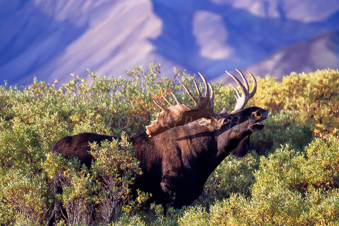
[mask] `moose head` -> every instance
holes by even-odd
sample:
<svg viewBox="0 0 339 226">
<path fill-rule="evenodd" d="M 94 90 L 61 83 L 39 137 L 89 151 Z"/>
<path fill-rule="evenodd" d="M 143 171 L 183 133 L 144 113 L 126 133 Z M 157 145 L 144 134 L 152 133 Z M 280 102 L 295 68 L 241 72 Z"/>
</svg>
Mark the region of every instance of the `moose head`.
<svg viewBox="0 0 339 226">
<path fill-rule="evenodd" d="M 198 94 L 198 98 L 194 97 L 186 86 L 180 82 L 184 89 L 195 104 L 195 106 L 191 107 L 181 103 L 175 95 L 171 93 L 176 101 L 176 105 L 174 105 L 167 99 L 163 96 L 164 100 L 170 105 L 169 109 L 164 107 L 153 100 L 156 105 L 161 109 L 161 112 L 156 115 L 156 120 L 152 121 L 150 126 L 146 126 L 146 132 L 150 137 L 162 133 L 167 130 L 174 127 L 183 125 L 196 120 L 200 120 L 200 125 L 204 125 L 214 131 L 220 141 L 221 146 L 227 145 L 228 140 L 237 141 L 236 137 L 242 138 L 242 140 L 234 150 L 230 151 L 231 154 L 237 157 L 241 157 L 245 155 L 249 148 L 249 135 L 254 132 L 264 128 L 264 123 L 261 122 L 266 119 L 268 115 L 267 111 L 258 107 L 252 107 L 244 109 L 250 98 L 253 97 L 257 89 L 257 85 L 255 77 L 250 73 L 253 83 L 253 88 L 252 92 L 249 92 L 249 85 L 247 80 L 243 73 L 236 69 L 242 78 L 244 85 L 239 81 L 237 77 L 226 71 L 227 74 L 233 78 L 240 88 L 241 94 L 236 88 L 232 87 L 237 95 L 235 95 L 237 102 L 233 112 L 228 112 L 225 108 L 218 114 L 213 111 L 214 103 L 214 92 L 213 88 L 199 72 L 199 74 L 204 84 L 205 90 L 204 96 L 202 96 L 195 80 L 193 80 L 196 90 Z"/>
</svg>

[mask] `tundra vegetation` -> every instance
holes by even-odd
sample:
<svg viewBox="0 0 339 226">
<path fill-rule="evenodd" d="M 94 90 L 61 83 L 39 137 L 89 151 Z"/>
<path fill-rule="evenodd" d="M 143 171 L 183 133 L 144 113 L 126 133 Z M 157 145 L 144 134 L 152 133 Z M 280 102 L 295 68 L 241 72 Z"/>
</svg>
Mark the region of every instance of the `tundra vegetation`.
<svg viewBox="0 0 339 226">
<path fill-rule="evenodd" d="M 141 133 L 159 110 L 152 99 L 163 105 L 162 95 L 175 102 L 169 93 L 174 92 L 182 103 L 191 103 L 190 97 L 183 91 L 178 81 L 182 81 L 191 90 L 193 95 L 197 96 L 191 78 L 183 71 L 174 70 L 172 78 L 161 75 L 159 65 L 150 64 L 148 69 L 138 66 L 127 72 L 129 79 L 121 78 L 98 77 L 95 73 L 89 71 L 89 80 L 72 75 L 73 79 L 69 83 L 48 85 L 35 79 L 32 84 L 22 87 L 4 85 L 0 87 L 0 225 L 45 225 L 52 210 L 54 200 L 52 179 L 55 174 L 63 174 L 64 191 L 60 197 L 63 201 L 68 217 L 67 221 L 60 221 L 57 225 L 87 225 L 86 216 L 95 215 L 99 220 L 98 225 L 107 225 L 113 216 L 116 225 L 339 225 L 339 71 L 326 69 L 306 74 L 291 73 L 280 82 L 273 77 L 257 78 L 258 89 L 256 94 L 246 106 L 257 106 L 268 110 L 272 113 L 265 121 L 265 129 L 251 135 L 251 153 L 242 158 L 227 156 L 206 182 L 203 194 L 190 206 L 179 209 L 170 209 L 165 217 L 161 205 L 153 204 L 148 209 L 142 205 L 150 195 L 140 192 L 137 199 L 131 199 L 130 188 L 135 176 L 141 173 L 138 162 L 133 156 L 131 144 L 127 142 L 127 137 Z M 92 152 L 96 161 L 89 170 L 75 159 L 69 161 L 49 152 L 55 142 L 63 137 L 83 132 L 88 132 L 123 137 L 118 141 L 106 142 L 100 146 L 92 144 Z M 232 109 L 236 102 L 233 89 L 221 83 L 213 83 L 215 95 L 214 104 L 216 112 L 220 112 L 223 108 Z M 115 215 L 111 216 L 113 208 Z"/>
</svg>

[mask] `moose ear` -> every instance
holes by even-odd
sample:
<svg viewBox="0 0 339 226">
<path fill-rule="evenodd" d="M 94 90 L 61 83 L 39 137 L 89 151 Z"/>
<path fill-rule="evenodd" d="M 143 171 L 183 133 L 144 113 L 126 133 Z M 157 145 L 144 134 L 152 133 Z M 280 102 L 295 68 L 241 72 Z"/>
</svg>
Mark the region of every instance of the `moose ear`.
<svg viewBox="0 0 339 226">
<path fill-rule="evenodd" d="M 227 114 L 228 112 L 224 107 L 220 113 L 219 112 L 220 116 L 222 114 Z"/>
</svg>

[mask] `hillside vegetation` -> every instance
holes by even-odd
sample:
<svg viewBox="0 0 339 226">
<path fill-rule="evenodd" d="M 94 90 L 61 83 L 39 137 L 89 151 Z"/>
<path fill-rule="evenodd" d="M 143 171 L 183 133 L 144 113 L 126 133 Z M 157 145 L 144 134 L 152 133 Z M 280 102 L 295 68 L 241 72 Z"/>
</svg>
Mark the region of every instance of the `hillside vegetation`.
<svg viewBox="0 0 339 226">
<path fill-rule="evenodd" d="M 32 84 L 22 87 L 4 85 L 0 86 L 0 225 L 45 225 L 51 212 L 54 199 L 52 181 L 53 175 L 58 174 L 64 177 L 63 185 L 65 191 L 61 197 L 69 217 L 68 221 L 59 222 L 59 225 L 84 225 L 93 224 L 87 216 L 95 214 L 98 220 L 95 225 L 107 225 L 109 212 L 115 207 L 115 225 L 335 225 L 339 223 L 339 71 L 326 69 L 307 74 L 292 73 L 280 82 L 271 77 L 257 78 L 258 88 L 256 95 L 251 99 L 248 105 L 261 107 L 271 112 L 265 123 L 265 129 L 255 133 L 251 137 L 252 152 L 241 160 L 228 156 L 209 178 L 202 195 L 193 205 L 180 210 L 171 209 L 166 217 L 162 216 L 161 206 L 153 204 L 148 209 L 142 205 L 150 194 L 140 193 L 139 199 L 131 200 L 128 185 L 132 183 L 135 175 L 141 173 L 137 160 L 133 158 L 131 145 L 127 141 L 127 137 L 141 133 L 152 118 L 159 110 L 151 99 L 163 104 L 162 94 L 172 100 L 170 93 L 174 92 L 183 103 L 194 105 L 177 81 L 181 81 L 194 90 L 192 81 L 186 73 L 175 70 L 174 80 L 160 74 L 160 66 L 152 64 L 147 69 L 137 66 L 127 73 L 131 79 L 100 77 L 89 71 L 89 80 L 74 76 L 69 83 L 48 85 L 35 79 Z M 92 144 L 92 152 L 97 160 L 91 169 L 81 166 L 77 160 L 69 160 L 50 154 L 50 149 L 55 142 L 65 136 L 78 134 L 82 132 L 91 132 L 124 137 L 121 141 L 106 142 L 100 146 Z M 219 83 L 213 84 L 215 91 L 215 112 L 220 112 L 223 107 L 232 111 L 235 103 L 234 92 L 229 86 Z"/>
</svg>

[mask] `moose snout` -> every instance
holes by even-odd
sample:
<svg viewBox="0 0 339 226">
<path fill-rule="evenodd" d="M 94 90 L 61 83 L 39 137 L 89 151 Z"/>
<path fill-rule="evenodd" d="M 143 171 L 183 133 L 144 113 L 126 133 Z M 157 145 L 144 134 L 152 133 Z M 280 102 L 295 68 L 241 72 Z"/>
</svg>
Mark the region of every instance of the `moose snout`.
<svg viewBox="0 0 339 226">
<path fill-rule="evenodd" d="M 252 122 L 250 128 L 253 131 L 257 131 L 263 129 L 265 125 L 262 121 L 266 119 L 268 116 L 268 111 L 259 108 L 259 109 L 255 110 L 257 111 L 252 112 Z"/>
<path fill-rule="evenodd" d="M 261 121 L 266 119 L 268 116 L 268 114 L 269 112 L 263 109 L 261 109 L 259 110 L 252 113 L 252 114 L 257 121 Z"/>
</svg>

